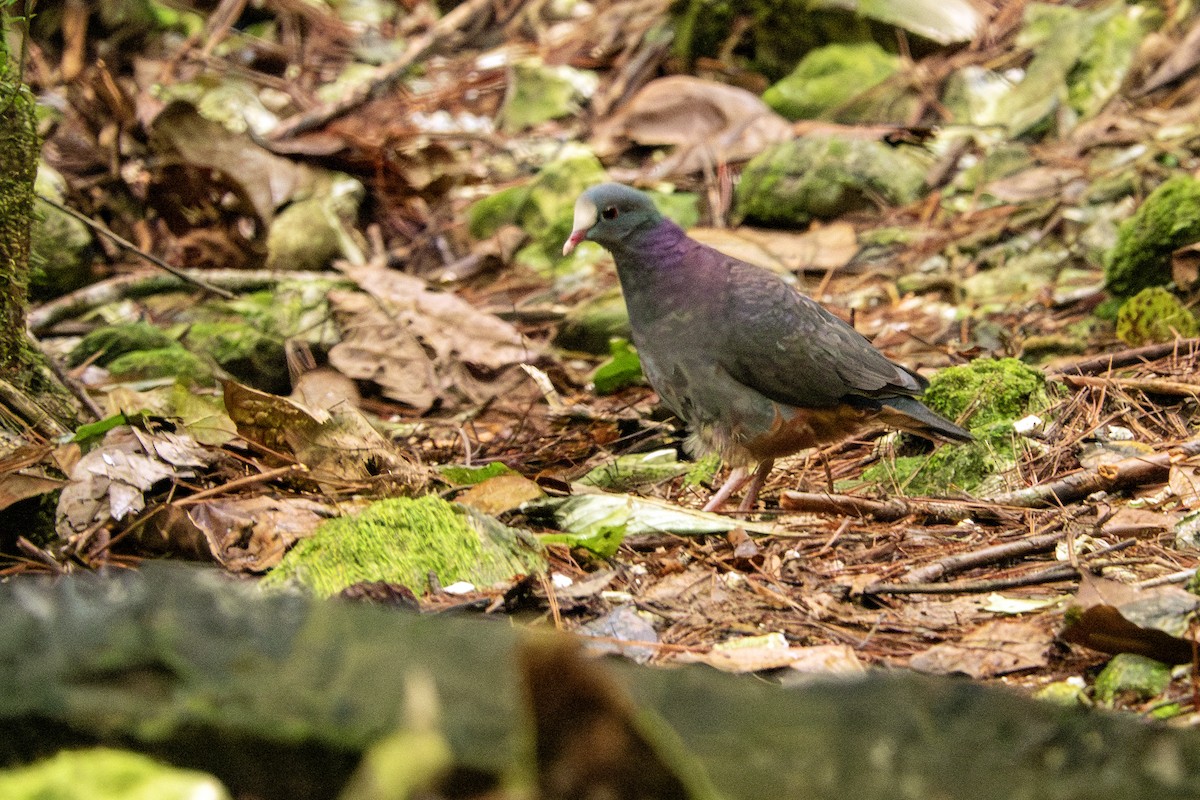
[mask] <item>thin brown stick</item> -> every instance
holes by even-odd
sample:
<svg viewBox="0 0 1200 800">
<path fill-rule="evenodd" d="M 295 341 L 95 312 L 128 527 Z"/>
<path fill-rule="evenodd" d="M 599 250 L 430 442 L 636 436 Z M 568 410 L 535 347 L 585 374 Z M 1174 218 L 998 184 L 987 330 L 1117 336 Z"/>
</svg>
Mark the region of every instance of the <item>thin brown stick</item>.
<svg viewBox="0 0 1200 800">
<path fill-rule="evenodd" d="M 1127 390 L 1133 390 L 1171 396 L 1195 397 L 1200 396 L 1200 386 L 1184 382 L 1161 379 L 1149 379 L 1113 378 L 1109 377 L 1101 378 L 1076 375 L 1063 375 L 1062 380 L 1069 385 L 1076 388 L 1083 387 L 1095 387 L 1111 385 Z"/>
<path fill-rule="evenodd" d="M 1115 491 L 1167 481 L 1171 459 L 1200 454 L 1200 440 L 1192 440 L 1168 451 L 1147 456 L 1125 459 L 1116 463 L 1078 472 L 1052 482 L 989 497 L 986 501 L 1003 505 L 1029 508 L 1064 505 L 1080 500 L 1097 491 Z"/>
<path fill-rule="evenodd" d="M 280 123 L 268 136 L 271 141 L 280 141 L 316 129 L 361 106 L 368 101 L 385 93 L 400 80 L 409 68 L 466 25 L 479 23 L 479 14 L 491 15 L 494 9 L 494 0 L 466 0 L 444 16 L 421 35 L 411 40 L 400 57 L 377 68 L 373 78 L 341 99 L 292 117 Z"/>
<path fill-rule="evenodd" d="M 1051 550 L 1065 536 L 1065 529 L 1054 532 L 1030 537 L 942 558 L 935 562 L 910 571 L 900 578 L 904 583 L 915 584 L 929 583 L 966 570 L 1035 553 Z"/>
<path fill-rule="evenodd" d="M 308 471 L 306 466 L 301 464 L 291 464 L 258 474 L 247 476 L 203 490 L 187 497 L 175 501 L 171 504 L 177 507 L 194 505 L 218 495 L 222 495 L 242 488 L 249 485 L 264 483 L 295 473 L 303 473 Z"/>
<path fill-rule="evenodd" d="M 1107 372 L 1119 368 L 1156 360 L 1178 352 L 1200 350 L 1200 338 L 1177 339 L 1172 342 L 1142 346 L 1100 356 L 1086 358 L 1060 367 L 1051 376 L 1082 375 Z"/>
<path fill-rule="evenodd" d="M 990 502 L 983 504 L 976 501 L 965 501 L 893 498 L 886 500 L 879 500 L 842 494 L 814 493 L 786 490 L 781 494 L 780 505 L 783 510 L 807 513 L 820 513 L 861 516 L 871 516 L 880 521 L 892 521 L 911 516 L 919 516 L 934 520 L 953 523 L 972 518 L 1001 519 L 1009 516 L 1005 509 L 999 508 L 1001 504 Z"/>
<path fill-rule="evenodd" d="M 973 594 L 998 591 L 1013 588 L 1070 580 L 1075 578 L 1081 573 L 1071 564 L 1062 564 L 1031 573 L 1007 578 L 960 582 L 952 584 L 933 583 L 874 584 L 864 588 L 863 595 L 892 594 Z M 1100 566 L 1096 560 L 1099 556 L 1125 549 L 1135 544 L 1137 539 L 1130 538 L 1100 549 L 1088 555 L 1085 562 L 1092 567 Z"/>
<path fill-rule="evenodd" d="M 56 209 L 71 216 L 111 240 L 124 249 L 131 252 L 183 281 L 190 283 L 226 299 L 234 299 L 235 295 L 231 292 L 212 285 L 203 279 L 171 265 L 156 256 L 143 250 L 133 243 L 117 234 L 104 225 L 93 220 L 81 213 L 43 195 L 37 194 L 38 199 Z"/>
</svg>

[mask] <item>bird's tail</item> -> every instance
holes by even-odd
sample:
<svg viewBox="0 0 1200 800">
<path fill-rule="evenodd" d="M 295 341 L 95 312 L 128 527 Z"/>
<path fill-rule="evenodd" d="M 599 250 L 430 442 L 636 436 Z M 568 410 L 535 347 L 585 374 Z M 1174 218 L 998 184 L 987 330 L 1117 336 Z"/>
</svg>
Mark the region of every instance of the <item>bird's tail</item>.
<svg viewBox="0 0 1200 800">
<path fill-rule="evenodd" d="M 906 431 L 929 439 L 958 442 L 968 442 L 974 439 L 970 432 L 932 411 L 917 399 L 906 396 L 898 396 L 880 400 L 884 422 Z"/>
</svg>

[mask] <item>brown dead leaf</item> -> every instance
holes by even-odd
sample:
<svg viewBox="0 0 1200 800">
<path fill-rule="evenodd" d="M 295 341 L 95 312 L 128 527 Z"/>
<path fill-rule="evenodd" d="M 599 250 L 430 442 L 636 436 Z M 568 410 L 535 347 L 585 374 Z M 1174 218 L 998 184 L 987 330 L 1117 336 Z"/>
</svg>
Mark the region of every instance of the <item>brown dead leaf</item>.
<svg viewBox="0 0 1200 800">
<path fill-rule="evenodd" d="M 456 502 L 470 506 L 484 513 L 494 516 L 518 508 L 521 504 L 545 495 L 542 489 L 533 481 L 523 476 L 514 474 L 506 474 L 492 477 L 477 484 L 456 498 Z"/>
<path fill-rule="evenodd" d="M 658 174 L 689 173 L 701 169 L 705 163 L 722 163 L 749 159 L 770 144 L 792 138 L 791 124 L 768 107 L 757 95 L 737 87 L 684 75 L 674 75 L 654 80 L 647 84 L 611 117 L 596 126 L 592 147 L 603 158 L 623 151 L 626 141 L 649 146 L 672 145 L 679 147 L 670 160 L 657 170 Z"/>
<path fill-rule="evenodd" d="M 1172 664 L 1189 663 L 1193 658 L 1193 641 L 1179 636 L 1187 630 L 1200 607 L 1200 598 L 1180 588 L 1168 585 L 1141 590 L 1136 587 L 1084 573 L 1073 605 L 1067 614 L 1068 622 L 1060 634 L 1060 639 L 1110 654 L 1125 652 L 1134 653 Z"/>
<path fill-rule="evenodd" d="M 292 453 L 298 461 L 308 467 L 314 478 L 326 482 L 357 482 L 387 476 L 404 488 L 416 488 L 424 483 L 424 475 L 393 442 L 378 432 L 358 410 L 348 405 L 337 407 L 331 412 L 308 408 L 291 399 L 256 390 L 227 380 L 224 384 L 225 407 L 242 437 L 265 445 L 272 450 Z"/>
<path fill-rule="evenodd" d="M 692 228 L 688 235 L 724 253 L 778 272 L 826 271 L 844 266 L 858 253 L 857 235 L 852 225 L 844 222 L 835 222 L 801 233 L 774 231 L 743 227 L 737 229 L 707 228 Z"/>
<path fill-rule="evenodd" d="M 541 351 L 507 322 L 479 310 L 451 292 L 432 291 L 423 280 L 392 270 L 371 266 L 346 270 L 365 292 L 331 291 L 328 298 L 343 332 L 343 340 L 328 354 L 330 363 L 349 378 L 377 383 L 385 395 L 424 412 L 440 400 L 445 405 L 475 404 L 512 390 L 526 379 L 523 372 L 508 368 L 537 359 Z"/>
<path fill-rule="evenodd" d="M 916 670 L 937 674 L 963 673 L 977 679 L 981 679 L 1041 667 L 1047 663 L 1048 650 L 1052 642 L 1052 636 L 1044 626 L 1032 620 L 997 620 L 982 624 L 968 633 L 957 642 L 937 645 L 912 657 L 908 665 Z"/>
<path fill-rule="evenodd" d="M 208 557 L 234 572 L 264 572 L 277 564 L 284 554 L 297 540 L 311 534 L 323 520 L 338 515 L 338 510 L 307 498 L 258 496 L 256 497 L 212 500 L 187 509 L 172 508 L 173 515 L 156 515 L 155 520 L 160 540 L 158 550 L 163 549 L 163 542 L 175 542 L 172 552 L 197 557 Z"/>
<path fill-rule="evenodd" d="M 1122 507 L 1105 520 L 1101 528 L 1102 533 L 1123 537 L 1149 537 L 1172 529 L 1180 518 L 1179 514 L 1138 508 Z"/>
<path fill-rule="evenodd" d="M 232 133 L 221 125 L 205 118 L 190 104 L 176 101 L 163 109 L 150 125 L 151 145 L 160 158 L 178 161 L 180 166 L 216 172 L 235 186 L 235 191 L 261 223 L 263 231 L 273 218 L 275 209 L 292 196 L 306 172 L 305 168 L 269 152 L 258 145 L 247 135 Z"/>
<path fill-rule="evenodd" d="M 1168 664 L 1191 664 L 1194 658 L 1194 641 L 1168 634 L 1162 631 L 1137 625 L 1127 620 L 1116 607 L 1108 605 L 1096 605 L 1084 611 L 1059 634 L 1062 640 L 1087 647 L 1108 654 L 1131 653 L 1141 655 Z"/>
<path fill-rule="evenodd" d="M 1058 196 L 1067 184 L 1082 177 L 1083 173 L 1080 169 L 1043 166 L 1036 166 L 987 184 L 983 189 L 1001 202 L 1018 203 Z"/>
<path fill-rule="evenodd" d="M 752 637 L 717 646 L 705 653 L 682 653 L 675 660 L 682 663 L 703 663 L 725 672 L 744 673 L 784 668 L 807 674 L 854 674 L 866 671 L 852 648 L 844 645 L 827 645 L 807 647 L 790 647 L 782 635 L 770 634 L 764 637 Z"/>
<path fill-rule="evenodd" d="M 1200 243 L 1195 243 L 1175 250 L 1171 255 L 1171 267 L 1172 279 L 1179 288 L 1185 290 L 1194 288 L 1200 281 Z"/>
<path fill-rule="evenodd" d="M 1194 69 L 1200 62 L 1200 21 L 1195 21 L 1181 43 L 1169 49 L 1169 55 L 1147 79 L 1137 91 L 1138 96 L 1147 94 L 1181 78 Z"/>
<path fill-rule="evenodd" d="M 102 445 L 83 456 L 71 471 L 70 482 L 60 494 L 56 517 L 56 528 L 63 539 L 113 520 L 120 521 L 145 509 L 145 493 L 158 483 L 173 478 L 189 477 L 195 474 L 191 467 L 211 463 L 216 452 L 196 445 L 186 434 L 169 434 L 169 439 L 162 439 L 163 434 L 152 434 L 139 431 L 137 437 L 129 427 L 120 427 L 108 432 Z M 161 442 L 163 453 L 157 452 Z"/>
<path fill-rule="evenodd" d="M 1185 509 L 1194 510 L 1200 507 L 1200 461 L 1192 459 L 1170 465 L 1168 476 L 1168 484 L 1173 494 Z"/>
</svg>

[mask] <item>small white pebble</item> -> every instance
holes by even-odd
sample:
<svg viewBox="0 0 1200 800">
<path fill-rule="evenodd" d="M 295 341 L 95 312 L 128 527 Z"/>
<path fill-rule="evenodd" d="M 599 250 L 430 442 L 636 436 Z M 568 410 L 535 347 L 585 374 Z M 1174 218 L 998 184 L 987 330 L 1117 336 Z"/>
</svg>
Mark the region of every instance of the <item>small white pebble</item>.
<svg viewBox="0 0 1200 800">
<path fill-rule="evenodd" d="M 1041 427 L 1043 423 L 1042 418 L 1035 414 L 1031 414 L 1013 423 L 1013 430 L 1017 433 L 1023 435 L 1027 434 Z"/>
<path fill-rule="evenodd" d="M 568 588 L 574 584 L 574 582 L 570 577 L 556 572 L 551 574 L 551 580 L 554 587 L 560 589 Z"/>
<path fill-rule="evenodd" d="M 464 595 L 476 591 L 475 585 L 469 582 L 463 581 L 459 581 L 443 587 L 442 591 L 447 594 L 454 595 Z"/>
</svg>

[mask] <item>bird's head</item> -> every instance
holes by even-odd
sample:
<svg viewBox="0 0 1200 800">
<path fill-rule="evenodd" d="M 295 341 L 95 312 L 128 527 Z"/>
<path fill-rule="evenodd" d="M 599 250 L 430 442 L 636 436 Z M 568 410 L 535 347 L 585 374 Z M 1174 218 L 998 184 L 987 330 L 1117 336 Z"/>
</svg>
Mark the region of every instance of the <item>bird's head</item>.
<svg viewBox="0 0 1200 800">
<path fill-rule="evenodd" d="M 648 195 L 632 188 L 618 183 L 605 183 L 589 188 L 579 196 L 574 209 L 573 229 L 563 248 L 563 255 L 567 255 L 584 239 L 594 241 L 611 251 L 616 247 L 620 247 L 635 232 L 654 226 L 663 218 Z"/>
</svg>

